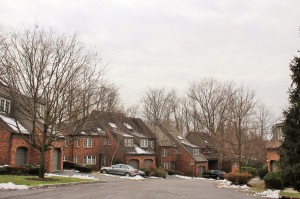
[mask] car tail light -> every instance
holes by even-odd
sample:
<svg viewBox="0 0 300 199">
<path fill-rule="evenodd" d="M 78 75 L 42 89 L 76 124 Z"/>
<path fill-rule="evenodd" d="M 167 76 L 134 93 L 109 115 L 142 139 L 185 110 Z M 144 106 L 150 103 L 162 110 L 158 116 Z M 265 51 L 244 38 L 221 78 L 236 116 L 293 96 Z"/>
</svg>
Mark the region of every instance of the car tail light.
<svg viewBox="0 0 300 199">
<path fill-rule="evenodd" d="M 134 170 L 134 173 L 138 173 L 138 170 Z"/>
</svg>

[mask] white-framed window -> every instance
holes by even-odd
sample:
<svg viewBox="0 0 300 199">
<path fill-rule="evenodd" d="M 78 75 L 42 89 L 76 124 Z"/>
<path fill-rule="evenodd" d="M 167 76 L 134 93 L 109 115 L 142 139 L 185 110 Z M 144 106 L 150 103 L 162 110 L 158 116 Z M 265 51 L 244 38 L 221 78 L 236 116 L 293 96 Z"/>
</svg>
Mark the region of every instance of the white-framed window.
<svg viewBox="0 0 300 199">
<path fill-rule="evenodd" d="M 77 142 L 77 147 L 80 147 L 80 139 L 78 139 Z"/>
<path fill-rule="evenodd" d="M 83 147 L 88 148 L 92 148 L 92 139 L 90 138 L 84 138 L 83 143 Z"/>
<path fill-rule="evenodd" d="M 154 149 L 154 141 L 149 141 L 149 147 L 152 149 Z"/>
<path fill-rule="evenodd" d="M 199 149 L 193 149 L 193 155 L 199 155 L 200 153 Z"/>
<path fill-rule="evenodd" d="M 84 164 L 92 164 L 92 165 L 96 164 L 96 156 L 84 156 Z"/>
<path fill-rule="evenodd" d="M 167 157 L 168 151 L 167 149 L 162 149 L 162 157 Z"/>
<path fill-rule="evenodd" d="M 103 140 L 103 145 L 108 145 L 108 141 L 105 137 Z"/>
<path fill-rule="evenodd" d="M 45 113 L 45 109 L 44 105 L 40 105 L 39 103 L 38 108 L 38 113 L 41 118 L 44 118 Z"/>
<path fill-rule="evenodd" d="M 11 104 L 10 100 L 4 99 L 5 98 L 0 98 L 0 112 L 10 113 L 10 108 Z"/>
<path fill-rule="evenodd" d="M 66 161 L 67 159 L 66 155 L 63 155 L 63 161 Z"/>
<path fill-rule="evenodd" d="M 74 155 L 73 160 L 74 163 L 79 163 L 79 156 Z"/>
<path fill-rule="evenodd" d="M 174 154 L 177 154 L 178 152 L 176 148 L 174 150 Z"/>
<path fill-rule="evenodd" d="M 162 163 L 162 167 L 168 169 L 172 168 L 171 167 L 171 163 Z"/>
<path fill-rule="evenodd" d="M 68 143 L 68 141 L 66 137 L 64 140 L 64 147 L 67 147 Z"/>
<path fill-rule="evenodd" d="M 148 140 L 146 139 L 141 139 L 140 142 L 140 147 L 148 147 Z"/>
<path fill-rule="evenodd" d="M 125 138 L 125 146 L 128 147 L 132 147 L 133 145 L 133 139 L 129 138 Z"/>
</svg>

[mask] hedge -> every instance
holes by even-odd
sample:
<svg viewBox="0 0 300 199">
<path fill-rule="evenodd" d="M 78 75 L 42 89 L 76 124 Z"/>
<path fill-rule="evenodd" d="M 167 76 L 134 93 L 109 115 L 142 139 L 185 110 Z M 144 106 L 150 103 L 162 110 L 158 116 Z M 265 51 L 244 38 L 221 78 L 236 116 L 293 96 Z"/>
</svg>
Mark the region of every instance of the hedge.
<svg viewBox="0 0 300 199">
<path fill-rule="evenodd" d="M 238 185 L 242 185 L 247 184 L 250 180 L 251 179 L 253 178 L 253 175 L 248 173 L 226 173 L 225 175 L 225 179 L 226 179 L 232 182 L 233 184 Z"/>
<path fill-rule="evenodd" d="M 0 167 L 0 174 L 3 175 L 28 175 L 29 171 L 29 169 L 25 167 L 19 167 L 3 166 L 5 167 Z"/>
<path fill-rule="evenodd" d="M 241 167 L 239 170 L 240 173 L 248 173 L 253 175 L 254 176 L 258 175 L 257 174 L 257 172 L 256 168 L 250 167 Z"/>
<path fill-rule="evenodd" d="M 163 168 L 158 168 L 156 169 L 155 169 L 151 172 L 149 176 L 153 176 L 158 177 L 166 178 L 167 174 L 167 170 L 166 172 Z"/>
<path fill-rule="evenodd" d="M 283 187 L 283 183 L 279 173 L 271 172 L 273 173 L 269 173 L 263 178 L 265 182 L 266 188 L 271 189 L 282 189 Z"/>
<path fill-rule="evenodd" d="M 257 171 L 259 177 L 261 178 L 259 179 L 263 179 L 266 174 L 268 174 L 268 168 L 266 167 L 265 167 L 258 169 L 258 173 Z"/>
<path fill-rule="evenodd" d="M 89 166 L 91 165 L 84 166 L 77 163 L 70 162 L 68 161 L 64 161 L 63 164 L 63 168 L 66 169 L 74 169 L 80 171 L 78 172 L 86 173 L 90 173 L 92 171 L 92 167 Z"/>
</svg>

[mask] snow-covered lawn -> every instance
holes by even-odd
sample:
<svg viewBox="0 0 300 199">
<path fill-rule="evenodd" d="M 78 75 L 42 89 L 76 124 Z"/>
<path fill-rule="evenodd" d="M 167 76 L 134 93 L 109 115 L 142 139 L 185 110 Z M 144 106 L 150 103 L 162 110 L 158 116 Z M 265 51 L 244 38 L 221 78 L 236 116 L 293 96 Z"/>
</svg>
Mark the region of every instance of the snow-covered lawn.
<svg viewBox="0 0 300 199">
<path fill-rule="evenodd" d="M 22 190 L 29 189 L 29 186 L 23 185 L 16 185 L 11 182 L 7 182 L 9 183 L 0 183 L 0 190 Z M 76 175 L 78 174 L 69 176 L 67 175 L 60 175 L 56 174 L 46 173 L 45 176 L 50 177 L 54 176 L 63 177 L 68 177 L 84 179 L 93 180 L 99 180 L 99 179 L 92 176 L 84 175 Z"/>
<path fill-rule="evenodd" d="M 16 185 L 11 182 L 7 182 L 9 183 L 1 183 L 0 186 L 0 190 L 25 190 L 29 188 L 28 186 L 24 185 Z"/>
<path fill-rule="evenodd" d="M 48 173 L 46 173 L 45 176 L 52 177 L 50 176 L 65 177 L 69 177 L 82 179 L 95 180 L 99 180 L 99 179 L 92 176 L 86 175 L 81 175 L 77 174 L 73 175 L 63 175 Z"/>
</svg>

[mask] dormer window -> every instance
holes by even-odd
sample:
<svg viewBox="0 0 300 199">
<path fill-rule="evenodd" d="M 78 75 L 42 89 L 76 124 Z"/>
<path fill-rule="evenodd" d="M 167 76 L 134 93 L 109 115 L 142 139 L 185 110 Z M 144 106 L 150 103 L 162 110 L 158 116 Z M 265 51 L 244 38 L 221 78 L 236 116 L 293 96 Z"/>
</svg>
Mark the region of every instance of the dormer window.
<svg viewBox="0 0 300 199">
<path fill-rule="evenodd" d="M 126 129 L 133 130 L 133 129 L 128 123 L 124 123 L 124 125 L 128 128 Z"/>
<path fill-rule="evenodd" d="M 116 124 L 112 123 L 108 123 L 112 128 L 116 129 L 117 128 Z"/>
<path fill-rule="evenodd" d="M 96 128 L 97 130 L 100 134 L 104 134 L 106 132 L 102 131 L 104 130 L 99 127 Z"/>
<path fill-rule="evenodd" d="M 148 140 L 146 139 L 141 139 L 140 142 L 140 146 L 143 147 L 148 147 Z"/>
<path fill-rule="evenodd" d="M 128 147 L 132 147 L 133 145 L 133 139 L 131 138 L 125 138 L 125 146 Z"/>
<path fill-rule="evenodd" d="M 154 149 L 155 145 L 154 147 L 154 141 L 149 141 L 149 147 L 152 149 Z"/>
<path fill-rule="evenodd" d="M 200 153 L 199 149 L 193 149 L 193 155 L 199 155 Z"/>
<path fill-rule="evenodd" d="M 9 100 L 2 98 L 0 98 L 0 112 L 10 113 L 10 109 L 11 103 Z"/>
</svg>

